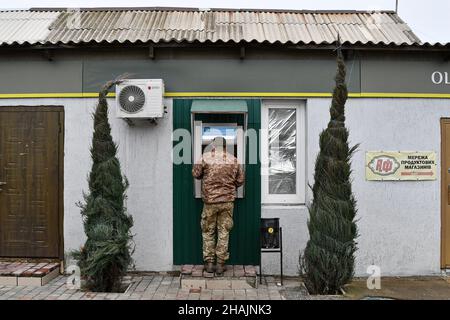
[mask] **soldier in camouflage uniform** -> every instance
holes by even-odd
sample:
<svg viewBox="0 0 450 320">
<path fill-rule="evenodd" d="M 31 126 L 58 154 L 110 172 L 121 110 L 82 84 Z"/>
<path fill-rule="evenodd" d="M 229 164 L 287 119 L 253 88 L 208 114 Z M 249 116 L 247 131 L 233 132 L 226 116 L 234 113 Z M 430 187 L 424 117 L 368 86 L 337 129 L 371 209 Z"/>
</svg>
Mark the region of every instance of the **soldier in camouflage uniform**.
<svg viewBox="0 0 450 320">
<path fill-rule="evenodd" d="M 225 145 L 225 139 L 221 137 L 216 137 L 213 141 L 212 146 L 212 150 L 205 152 L 200 160 L 194 165 L 192 173 L 195 179 L 202 179 L 202 197 L 204 204 L 201 220 L 201 226 L 203 241 L 203 257 L 205 264 L 205 268 L 207 272 L 214 272 L 214 261 L 217 257 L 216 274 L 222 274 L 225 270 L 225 263 L 229 258 L 228 246 L 229 238 L 229 233 L 233 226 L 233 212 L 236 188 L 244 184 L 244 174 L 241 166 L 233 155 L 226 152 Z M 217 244 L 215 237 L 217 227 Z"/>
</svg>

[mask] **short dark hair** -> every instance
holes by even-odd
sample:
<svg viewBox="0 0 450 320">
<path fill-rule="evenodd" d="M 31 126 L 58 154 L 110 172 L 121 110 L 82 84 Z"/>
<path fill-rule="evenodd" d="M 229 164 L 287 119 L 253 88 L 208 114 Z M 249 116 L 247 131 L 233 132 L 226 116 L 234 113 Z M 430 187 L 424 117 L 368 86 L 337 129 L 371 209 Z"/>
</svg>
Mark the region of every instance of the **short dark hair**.
<svg viewBox="0 0 450 320">
<path fill-rule="evenodd" d="M 218 136 L 213 139 L 213 146 L 216 147 L 220 147 L 225 148 L 226 142 L 226 141 L 222 136 Z"/>
</svg>

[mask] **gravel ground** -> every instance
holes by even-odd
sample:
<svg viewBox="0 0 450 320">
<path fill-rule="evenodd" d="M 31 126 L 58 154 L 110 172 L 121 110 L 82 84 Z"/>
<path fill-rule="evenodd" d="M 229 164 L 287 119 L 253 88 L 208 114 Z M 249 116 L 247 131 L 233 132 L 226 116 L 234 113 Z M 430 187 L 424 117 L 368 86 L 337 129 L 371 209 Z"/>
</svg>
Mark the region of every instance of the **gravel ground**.
<svg viewBox="0 0 450 320">
<path fill-rule="evenodd" d="M 291 287 L 287 287 L 284 289 L 280 290 L 280 294 L 286 298 L 288 300 L 343 300 L 347 299 L 346 297 L 338 295 L 310 295 L 307 290 L 303 283 L 299 284 L 301 285 Z"/>
</svg>

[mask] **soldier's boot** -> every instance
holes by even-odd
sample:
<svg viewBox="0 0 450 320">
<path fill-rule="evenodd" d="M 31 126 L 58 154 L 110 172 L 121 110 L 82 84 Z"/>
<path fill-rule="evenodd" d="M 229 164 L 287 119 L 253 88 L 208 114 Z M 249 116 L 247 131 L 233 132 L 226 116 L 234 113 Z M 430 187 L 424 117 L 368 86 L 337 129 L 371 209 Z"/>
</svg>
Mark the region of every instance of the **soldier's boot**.
<svg viewBox="0 0 450 320">
<path fill-rule="evenodd" d="M 205 262 L 204 269 L 207 273 L 214 273 L 214 266 L 213 262 Z"/>
<path fill-rule="evenodd" d="M 218 262 L 216 268 L 216 273 L 217 275 L 221 275 L 226 271 L 226 267 L 224 263 L 222 262 Z"/>
</svg>

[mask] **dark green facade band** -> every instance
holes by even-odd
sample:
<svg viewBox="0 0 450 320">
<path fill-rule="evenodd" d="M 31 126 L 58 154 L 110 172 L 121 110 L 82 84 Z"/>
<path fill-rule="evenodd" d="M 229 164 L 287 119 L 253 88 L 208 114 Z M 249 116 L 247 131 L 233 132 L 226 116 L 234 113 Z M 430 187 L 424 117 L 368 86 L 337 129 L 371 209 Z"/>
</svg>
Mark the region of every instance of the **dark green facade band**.
<svg viewBox="0 0 450 320">
<path fill-rule="evenodd" d="M 52 61 L 45 60 L 38 52 L 27 51 L 9 52 L 0 50 L 0 99 L 4 94 L 37 93 L 97 93 L 104 83 L 121 75 L 126 75 L 130 78 L 160 78 L 164 80 L 166 92 L 214 92 L 301 93 L 331 93 L 336 66 L 334 53 L 276 50 L 248 48 L 245 59 L 240 59 L 235 50 L 229 49 L 206 49 L 191 50 L 184 48 L 161 48 L 155 59 L 149 59 L 145 49 L 124 49 L 119 52 L 111 50 L 107 51 L 57 50 Z M 443 53 L 418 51 L 414 52 L 357 52 L 347 58 L 347 82 L 350 93 L 450 94 L 450 63 Z"/>
</svg>

